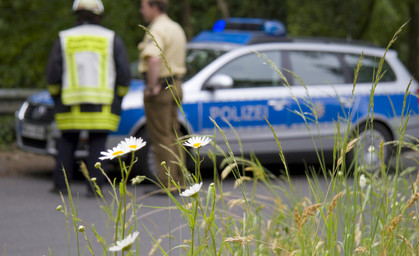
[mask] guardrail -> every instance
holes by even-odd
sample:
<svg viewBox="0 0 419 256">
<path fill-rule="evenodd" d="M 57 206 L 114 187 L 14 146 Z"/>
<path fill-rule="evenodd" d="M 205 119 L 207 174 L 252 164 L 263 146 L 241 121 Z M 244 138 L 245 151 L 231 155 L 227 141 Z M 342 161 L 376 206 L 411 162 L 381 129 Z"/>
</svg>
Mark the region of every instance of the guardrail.
<svg viewBox="0 0 419 256">
<path fill-rule="evenodd" d="M 31 95 L 35 93 L 41 91 L 38 89 L 0 89 L 0 115 L 11 114 L 12 114 L 17 110 L 18 110 L 25 99 Z"/>
</svg>

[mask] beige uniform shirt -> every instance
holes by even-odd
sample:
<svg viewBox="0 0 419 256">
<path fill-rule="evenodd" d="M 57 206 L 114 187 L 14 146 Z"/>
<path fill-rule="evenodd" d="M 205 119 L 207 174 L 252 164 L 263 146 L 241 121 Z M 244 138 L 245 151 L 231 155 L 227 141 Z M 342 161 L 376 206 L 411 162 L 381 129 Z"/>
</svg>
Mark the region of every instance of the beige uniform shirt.
<svg viewBox="0 0 419 256">
<path fill-rule="evenodd" d="M 151 56 L 158 57 L 162 54 L 166 60 L 168 66 L 171 70 L 172 75 L 177 76 L 183 76 L 186 72 L 185 60 L 186 56 L 186 37 L 184 32 L 180 25 L 169 18 L 166 14 L 162 14 L 152 22 L 148 28 L 152 36 L 150 36 L 147 32 L 143 40 L 138 46 L 140 53 L 139 73 L 147 72 L 146 58 Z M 166 62 L 162 60 L 161 62 L 159 78 L 169 77 L 171 75 L 169 70 L 166 66 Z M 154 39 L 153 41 L 152 35 Z"/>
</svg>

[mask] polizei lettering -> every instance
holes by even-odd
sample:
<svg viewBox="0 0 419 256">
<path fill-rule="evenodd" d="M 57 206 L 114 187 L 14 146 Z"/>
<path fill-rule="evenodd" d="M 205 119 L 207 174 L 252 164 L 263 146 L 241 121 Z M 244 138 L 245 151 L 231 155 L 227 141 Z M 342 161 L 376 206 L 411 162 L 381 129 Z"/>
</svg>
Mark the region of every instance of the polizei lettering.
<svg viewBox="0 0 419 256">
<path fill-rule="evenodd" d="M 262 105 L 245 105 L 243 106 L 222 106 L 220 107 L 216 106 L 210 107 L 210 114 L 211 118 L 215 120 L 218 118 L 224 119 L 230 122 L 253 121 L 260 121 L 264 120 L 264 117 L 269 118 L 269 110 L 268 106 Z"/>
</svg>

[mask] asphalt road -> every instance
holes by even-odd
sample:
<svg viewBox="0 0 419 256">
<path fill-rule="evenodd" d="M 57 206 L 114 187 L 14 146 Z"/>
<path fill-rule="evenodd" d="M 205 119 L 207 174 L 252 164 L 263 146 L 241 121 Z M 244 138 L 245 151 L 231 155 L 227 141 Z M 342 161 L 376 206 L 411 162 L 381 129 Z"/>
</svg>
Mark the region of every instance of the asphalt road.
<svg viewBox="0 0 419 256">
<path fill-rule="evenodd" d="M 48 191 L 51 185 L 50 171 L 46 170 L 45 172 L 33 173 L 17 176 L 0 176 L 0 256 L 67 255 L 77 255 L 74 232 L 70 230 L 70 236 L 67 230 L 67 224 L 72 229 L 72 222 L 66 223 L 66 217 L 61 213 L 56 211 L 56 207 L 63 204 L 59 196 Z M 145 206 L 157 206 L 162 207 L 172 205 L 166 196 L 144 196 L 145 191 L 150 189 L 150 185 L 141 185 L 134 187 L 130 186 L 129 191 L 137 196 L 139 204 L 144 205 L 138 209 L 137 222 L 140 233 L 139 245 L 140 255 L 148 255 L 153 243 L 148 232 L 155 238 L 162 238 L 162 246 L 166 249 L 183 242 L 187 237 L 185 229 L 185 221 L 178 211 L 174 210 L 169 213 L 167 209 L 148 208 Z M 99 233 L 110 238 L 113 234 L 113 229 L 107 222 L 107 218 L 100 206 L 100 202 L 94 198 L 85 198 L 85 184 L 79 180 L 71 183 L 72 193 L 76 203 L 80 218 L 90 225 L 94 223 Z M 306 177 L 302 174 L 292 176 L 293 184 L 297 189 L 302 197 L 310 193 Z M 232 192 L 231 197 L 240 197 L 240 191 L 233 188 L 234 180 L 226 180 L 223 185 L 224 193 Z M 418 166 L 407 156 L 415 156 L 410 153 L 403 158 L 404 167 L 411 166 Z M 103 250 L 93 238 L 92 243 L 96 255 L 102 255 Z M 259 186 L 257 194 L 267 193 L 266 188 Z M 203 188 L 207 189 L 212 180 L 205 179 Z M 92 255 L 86 248 L 80 255 Z M 170 229 L 174 235 L 170 240 L 167 235 Z M 80 236 L 81 247 L 86 246 L 84 240 Z M 66 207 L 70 207 L 66 196 Z M 105 186 L 105 191 L 110 189 L 110 186 Z M 92 238 L 92 234 L 88 232 L 89 237 Z M 172 255 L 178 255 L 175 250 Z M 110 195 L 106 196 L 110 201 Z M 321 184 L 325 182 L 320 179 Z"/>
<path fill-rule="evenodd" d="M 66 218 L 62 213 L 55 210 L 58 205 L 64 205 L 59 195 L 53 194 L 48 191 L 51 185 L 50 175 L 32 175 L 28 176 L 1 177 L 0 183 L 0 256 L 17 256 L 50 255 L 50 251 L 54 255 L 78 255 L 76 247 L 74 231 L 70 230 L 71 252 L 68 254 L 68 236 Z M 107 222 L 107 217 L 100 207 L 100 202 L 94 198 L 85 197 L 85 186 L 83 182 L 78 181 L 71 183 L 72 194 L 81 219 L 90 225 L 94 224 L 100 234 L 109 237 L 112 229 Z M 137 224 L 146 226 L 149 231 L 157 237 L 168 233 L 169 222 L 167 210 L 160 210 L 144 208 L 139 208 L 140 219 Z M 145 205 L 166 206 L 170 204 L 167 196 L 148 196 L 138 202 Z M 140 247 L 143 255 L 147 255 L 151 248 L 152 242 L 144 228 L 140 226 L 141 232 Z M 142 196 L 145 189 L 150 188 L 151 184 L 129 188 L 130 193 L 136 193 L 138 198 Z M 102 255 L 103 248 L 92 238 L 95 255 Z M 173 210 L 170 220 L 173 223 L 178 223 L 183 219 Z M 82 248 L 85 244 L 84 239 L 80 236 Z M 87 250 L 82 255 L 92 255 Z M 109 190 L 111 186 L 105 186 L 104 191 Z M 106 198 L 111 202 L 111 197 L 107 194 Z M 70 207 L 66 196 L 66 207 Z M 94 237 L 88 231 L 89 238 Z M 68 222 L 72 229 L 72 222 Z"/>
<path fill-rule="evenodd" d="M 64 205 L 59 195 L 50 193 L 51 182 L 50 171 L 17 176 L 4 176 L 0 178 L 0 256 L 16 256 L 51 255 L 78 255 L 74 231 L 67 232 L 67 224 L 72 228 L 72 222 L 67 223 L 66 218 L 62 213 L 55 210 L 58 205 Z M 145 206 L 165 207 L 175 205 L 165 196 L 145 196 L 146 191 L 150 190 L 151 185 L 140 185 L 135 187 L 130 186 L 129 191 L 137 196 L 139 204 L 144 205 L 137 210 L 139 218 L 137 222 L 140 233 L 139 246 L 141 255 L 148 255 L 154 243 L 148 232 L 156 239 L 162 238 L 162 245 L 166 250 L 182 243 L 187 237 L 187 226 L 184 219 L 176 209 L 170 212 L 166 209 L 149 208 Z M 100 207 L 100 203 L 97 199 L 85 197 L 85 184 L 81 181 L 76 181 L 71 184 L 72 194 L 76 203 L 80 218 L 88 224 L 94 223 L 99 233 L 103 236 L 112 237 L 114 228 L 109 226 L 106 216 Z M 234 181 L 226 179 L 223 183 L 223 194 L 231 193 L 227 198 L 241 198 L 241 190 L 233 188 Z M 103 249 L 93 238 L 92 241 L 95 255 L 102 255 Z M 204 179 L 203 189 L 207 189 L 212 180 Z M 268 193 L 262 185 L 257 193 Z M 81 235 L 79 240 L 82 248 L 86 245 Z M 304 177 L 297 176 L 296 181 L 304 183 Z M 167 235 L 171 229 L 173 235 L 170 240 Z M 92 255 L 86 249 L 81 255 Z M 109 191 L 111 187 L 106 185 L 104 190 Z M 69 208 L 68 197 L 65 197 L 67 206 Z M 106 198 L 111 202 L 111 197 L 107 194 Z M 180 255 L 174 250 L 172 255 Z M 87 232 L 90 238 L 92 238 L 91 232 Z M 178 201 L 183 199 L 177 195 Z M 302 184 L 301 187 L 309 187 Z M 161 255 L 158 251 L 155 255 Z M 70 239 L 70 248 L 68 239 Z"/>
</svg>

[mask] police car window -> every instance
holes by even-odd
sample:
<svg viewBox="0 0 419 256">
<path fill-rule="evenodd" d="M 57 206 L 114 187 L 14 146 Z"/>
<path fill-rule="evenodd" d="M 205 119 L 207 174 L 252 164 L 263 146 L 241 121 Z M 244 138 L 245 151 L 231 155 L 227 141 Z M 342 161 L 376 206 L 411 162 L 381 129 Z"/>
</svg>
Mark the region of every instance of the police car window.
<svg viewBox="0 0 419 256">
<path fill-rule="evenodd" d="M 337 54 L 325 52 L 303 51 L 288 51 L 292 72 L 293 71 L 298 78 L 306 85 L 329 85 L 340 84 L 345 82 L 344 72 Z M 297 78 L 292 80 L 294 85 L 300 84 Z"/>
<path fill-rule="evenodd" d="M 372 83 L 374 80 L 379 66 L 380 58 L 372 56 L 364 56 L 361 63 L 362 65 L 359 71 L 357 79 L 357 83 Z M 351 73 L 351 78 L 353 81 L 355 71 L 360 60 L 360 55 L 346 54 L 344 57 L 345 62 L 346 62 Z M 385 61 L 382 67 L 382 78 L 379 80 L 382 82 L 388 82 L 395 81 L 396 77 L 394 72 L 388 63 Z"/>
<path fill-rule="evenodd" d="M 220 56 L 226 52 L 222 50 L 205 49 L 193 48 L 187 50 L 186 63 L 187 70 L 187 74 L 185 76 L 185 80 L 186 80 L 192 77 L 197 73 L 204 68 L 213 61 Z"/>
<path fill-rule="evenodd" d="M 267 59 L 271 60 L 278 67 L 280 67 L 279 58 L 280 52 L 271 51 L 267 52 L 263 52 L 259 53 L 266 57 L 261 57 L 255 53 L 250 53 L 239 57 L 231 61 L 218 70 L 215 74 L 222 74 L 230 76 L 233 80 L 234 84 L 234 88 L 265 87 L 278 86 L 282 84 L 282 81 L 279 74 L 275 71 L 272 68 L 267 62 Z"/>
</svg>

